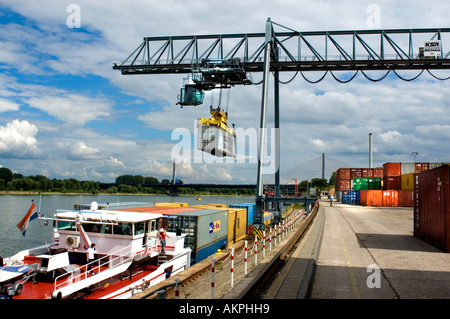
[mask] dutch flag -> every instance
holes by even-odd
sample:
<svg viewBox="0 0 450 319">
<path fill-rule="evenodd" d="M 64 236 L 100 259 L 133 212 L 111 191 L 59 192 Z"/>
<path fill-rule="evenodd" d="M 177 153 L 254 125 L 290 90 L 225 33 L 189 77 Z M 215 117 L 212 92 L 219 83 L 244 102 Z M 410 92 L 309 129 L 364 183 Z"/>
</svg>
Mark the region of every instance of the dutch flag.
<svg viewBox="0 0 450 319">
<path fill-rule="evenodd" d="M 28 226 L 29 222 L 39 217 L 38 216 L 38 215 L 34 202 L 33 202 L 28 212 L 19 224 L 17 224 L 17 226 L 22 233 L 23 236 L 25 236 Z"/>
</svg>

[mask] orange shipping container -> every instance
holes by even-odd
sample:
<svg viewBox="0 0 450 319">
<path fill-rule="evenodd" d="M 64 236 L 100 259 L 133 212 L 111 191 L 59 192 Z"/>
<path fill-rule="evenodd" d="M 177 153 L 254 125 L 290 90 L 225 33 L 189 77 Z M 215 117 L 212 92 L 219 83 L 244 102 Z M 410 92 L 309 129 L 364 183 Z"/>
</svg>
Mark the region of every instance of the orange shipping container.
<svg viewBox="0 0 450 319">
<path fill-rule="evenodd" d="M 388 176 L 401 176 L 401 163 L 399 162 L 391 162 L 383 164 L 383 173 L 385 177 Z"/>
<path fill-rule="evenodd" d="M 399 206 L 398 195 L 398 191 L 396 190 L 384 190 L 383 193 L 383 206 L 386 207 L 397 207 Z"/>
<path fill-rule="evenodd" d="M 382 206 L 383 202 L 383 191 L 381 190 L 361 190 L 360 193 L 360 204 L 364 206 Z"/>
</svg>

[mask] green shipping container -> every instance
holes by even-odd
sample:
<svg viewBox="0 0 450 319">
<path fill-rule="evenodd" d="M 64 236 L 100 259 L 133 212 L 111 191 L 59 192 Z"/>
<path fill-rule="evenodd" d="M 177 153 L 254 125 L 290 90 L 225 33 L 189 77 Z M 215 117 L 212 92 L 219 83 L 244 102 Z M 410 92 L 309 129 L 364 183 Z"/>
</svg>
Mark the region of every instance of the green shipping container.
<svg viewBox="0 0 450 319">
<path fill-rule="evenodd" d="M 382 188 L 382 179 L 380 178 L 355 178 L 353 181 L 353 190 L 357 191 L 364 190 L 381 190 Z"/>
</svg>

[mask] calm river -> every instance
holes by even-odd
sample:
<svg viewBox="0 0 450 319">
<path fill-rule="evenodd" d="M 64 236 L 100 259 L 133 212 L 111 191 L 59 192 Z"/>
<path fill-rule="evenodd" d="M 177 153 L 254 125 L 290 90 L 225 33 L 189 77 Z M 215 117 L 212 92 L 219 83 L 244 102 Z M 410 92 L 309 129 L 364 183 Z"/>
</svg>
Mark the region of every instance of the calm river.
<svg viewBox="0 0 450 319">
<path fill-rule="evenodd" d="M 0 256 L 4 258 L 12 255 L 21 250 L 45 244 L 44 236 L 50 244 L 52 236 L 52 222 L 45 226 L 43 222 L 36 219 L 30 223 L 24 238 L 17 226 L 17 225 L 25 215 L 34 200 L 38 212 L 47 217 L 53 216 L 57 209 L 73 209 L 74 204 L 89 204 L 94 201 L 101 203 L 145 202 L 151 204 L 158 202 L 176 202 L 189 203 L 190 205 L 214 203 L 229 204 L 247 203 L 255 201 L 255 197 L 231 196 L 202 196 L 202 201 L 197 201 L 195 196 L 180 196 L 176 197 L 166 196 L 140 195 L 135 196 L 129 195 L 41 195 L 4 195 L 0 195 Z"/>
</svg>

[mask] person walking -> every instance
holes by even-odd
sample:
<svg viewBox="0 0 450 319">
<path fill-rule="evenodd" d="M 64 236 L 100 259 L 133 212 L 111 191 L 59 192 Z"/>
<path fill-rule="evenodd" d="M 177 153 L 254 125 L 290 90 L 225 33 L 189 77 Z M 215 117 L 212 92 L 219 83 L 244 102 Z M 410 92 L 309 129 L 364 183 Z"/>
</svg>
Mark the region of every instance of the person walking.
<svg viewBox="0 0 450 319">
<path fill-rule="evenodd" d="M 92 276 L 94 273 L 92 270 L 92 264 L 95 259 L 95 243 L 92 243 L 90 247 L 88 248 L 87 253 L 87 261 L 88 263 L 87 272 L 91 271 Z"/>
</svg>

